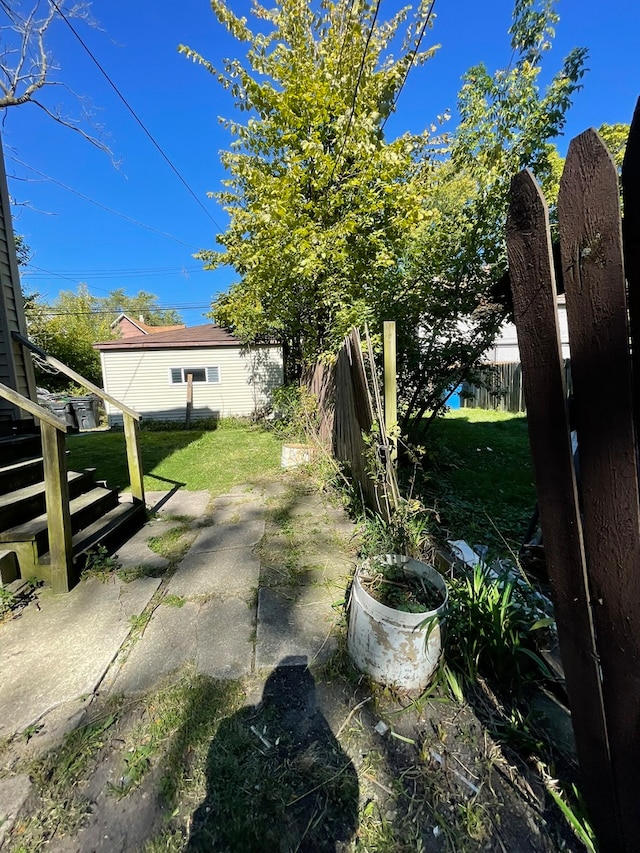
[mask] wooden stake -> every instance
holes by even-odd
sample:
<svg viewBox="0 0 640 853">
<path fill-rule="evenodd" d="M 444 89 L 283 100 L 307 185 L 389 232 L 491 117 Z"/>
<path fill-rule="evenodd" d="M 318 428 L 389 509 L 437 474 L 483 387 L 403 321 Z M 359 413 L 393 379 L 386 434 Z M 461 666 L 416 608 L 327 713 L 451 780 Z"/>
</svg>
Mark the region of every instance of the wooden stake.
<svg viewBox="0 0 640 853">
<path fill-rule="evenodd" d="M 384 404 L 385 426 L 389 442 L 391 446 L 391 460 L 395 465 L 397 458 L 397 437 L 391 437 L 397 425 L 397 378 L 396 355 L 396 321 L 385 321 L 383 325 L 384 333 Z"/>
</svg>

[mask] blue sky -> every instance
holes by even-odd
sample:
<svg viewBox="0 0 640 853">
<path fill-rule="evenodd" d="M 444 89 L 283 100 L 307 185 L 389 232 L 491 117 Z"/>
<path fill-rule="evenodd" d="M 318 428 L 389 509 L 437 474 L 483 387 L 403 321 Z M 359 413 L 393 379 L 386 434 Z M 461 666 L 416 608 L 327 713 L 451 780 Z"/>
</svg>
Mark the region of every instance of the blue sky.
<svg viewBox="0 0 640 853">
<path fill-rule="evenodd" d="M 84 281 L 98 297 L 118 287 L 133 295 L 142 289 L 157 295 L 162 306 L 178 308 L 188 325 L 200 324 L 212 298 L 234 279 L 233 270 L 204 271 L 192 255 L 199 248 L 213 247 L 216 232 L 226 224 L 226 214 L 206 193 L 220 189 L 224 175 L 218 155 L 232 139 L 218 123 L 218 116 L 233 117 L 233 103 L 206 71 L 177 53 L 177 44 L 186 43 L 215 64 L 237 53 L 236 46 L 217 23 L 207 1 L 94 0 L 92 11 L 101 28 L 95 29 L 73 22 L 83 39 L 188 184 L 202 207 L 173 173 L 64 23 L 58 20 L 51 30 L 50 47 L 60 67 L 57 77 L 92 104 L 95 120 L 103 126 L 119 167 L 75 133 L 56 124 L 31 104 L 9 109 L 5 115 L 2 130 L 10 192 L 16 201 L 14 225 L 33 250 L 32 266 L 23 275 L 24 290 L 36 290 L 47 299 Z M 573 46 L 587 46 L 589 71 L 568 117 L 567 134 L 558 144 L 563 153 L 570 138 L 590 126 L 630 121 L 640 89 L 640 5 L 632 0 L 611 0 L 604 4 L 586 0 L 560 0 L 557 7 L 561 18 L 546 68 L 553 73 Z M 436 0 L 436 22 L 424 41 L 442 45 L 435 58 L 412 73 L 386 131 L 389 136 L 423 129 L 448 107 L 454 110 L 462 73 L 481 60 L 492 71 L 509 63 L 510 1 Z M 78 114 L 78 105 L 62 89 L 48 94 L 48 105 L 64 103 L 69 114 Z M 382 0 L 380 16 L 387 19 L 398 7 L 398 0 Z M 149 227 L 144 228 L 93 204 L 81 195 Z M 241 14 L 249 10 L 246 0 L 233 0 L 232 7 Z"/>
</svg>

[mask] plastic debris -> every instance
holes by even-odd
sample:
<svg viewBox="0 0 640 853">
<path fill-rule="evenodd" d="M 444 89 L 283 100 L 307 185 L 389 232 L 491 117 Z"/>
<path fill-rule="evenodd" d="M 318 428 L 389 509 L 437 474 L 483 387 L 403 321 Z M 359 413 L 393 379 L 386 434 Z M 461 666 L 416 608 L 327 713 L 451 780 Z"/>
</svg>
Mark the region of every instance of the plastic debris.
<svg viewBox="0 0 640 853">
<path fill-rule="evenodd" d="M 272 745 L 268 739 L 253 725 L 249 727 L 251 731 L 262 743 L 266 749 L 271 749 Z"/>
</svg>

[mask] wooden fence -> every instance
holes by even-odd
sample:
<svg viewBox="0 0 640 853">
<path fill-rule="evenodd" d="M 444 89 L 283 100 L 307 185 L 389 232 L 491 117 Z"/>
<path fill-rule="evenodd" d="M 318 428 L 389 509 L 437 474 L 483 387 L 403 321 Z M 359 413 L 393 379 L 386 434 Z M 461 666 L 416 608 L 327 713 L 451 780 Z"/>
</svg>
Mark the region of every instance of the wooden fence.
<svg viewBox="0 0 640 853">
<path fill-rule="evenodd" d="M 507 412 L 516 413 L 526 412 L 526 408 L 522 378 L 522 367 L 520 362 L 493 365 L 488 368 L 484 377 L 484 386 L 479 386 L 467 384 L 463 385 L 460 403 L 462 408 L 494 409 Z M 564 359 L 565 380 L 569 394 L 571 391 L 570 359 Z"/>
<path fill-rule="evenodd" d="M 527 171 L 514 178 L 507 230 L 508 254 L 532 453 L 548 570 L 553 590 L 557 624 L 581 772 L 581 786 L 602 853 L 633 853 L 640 845 L 640 517 L 637 442 L 640 405 L 640 100 L 631 129 L 622 175 L 625 220 L 623 245 L 617 171 L 597 132 L 589 130 L 571 142 L 562 179 L 558 207 L 561 257 L 566 293 L 573 388 L 573 412 L 578 440 L 579 474 L 572 453 L 565 379 L 555 304 L 556 294 L 547 208 L 532 175 Z"/>
<path fill-rule="evenodd" d="M 365 504 L 372 510 L 387 518 L 390 512 L 389 501 L 397 500 L 397 484 L 394 467 L 391 460 L 392 450 L 386 437 L 384 419 L 371 347 L 367 344 L 367 358 L 365 362 L 359 331 L 355 329 L 346 338 L 334 364 L 318 363 L 305 379 L 306 388 L 318 399 L 318 437 L 335 458 L 346 465 L 353 480 L 359 489 Z M 371 435 L 375 423 L 378 429 L 373 444 L 367 443 L 367 437 Z M 372 454 L 378 454 L 379 465 L 374 464 Z"/>
</svg>

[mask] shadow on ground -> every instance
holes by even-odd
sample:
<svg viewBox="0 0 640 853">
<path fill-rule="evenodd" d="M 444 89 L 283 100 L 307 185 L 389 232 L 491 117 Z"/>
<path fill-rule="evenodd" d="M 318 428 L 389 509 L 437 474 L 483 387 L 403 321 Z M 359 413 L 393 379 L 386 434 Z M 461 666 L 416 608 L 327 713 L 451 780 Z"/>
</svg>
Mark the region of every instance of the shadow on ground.
<svg viewBox="0 0 640 853">
<path fill-rule="evenodd" d="M 260 703 L 243 709 L 222 723 L 209 749 L 206 766 L 207 782 L 206 798 L 194 814 L 188 851 L 241 850 L 245 852 L 271 850 L 329 853 L 346 848 L 357 828 L 359 791 L 357 774 L 352 762 L 340 746 L 316 703 L 315 681 L 303 658 L 285 658 L 267 679 Z"/>
</svg>

